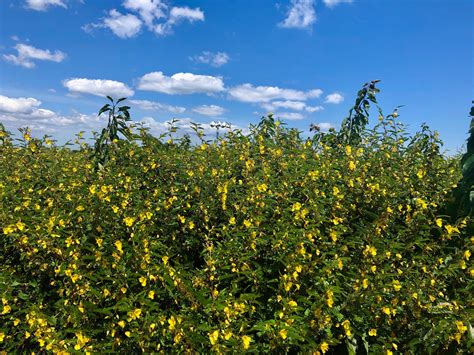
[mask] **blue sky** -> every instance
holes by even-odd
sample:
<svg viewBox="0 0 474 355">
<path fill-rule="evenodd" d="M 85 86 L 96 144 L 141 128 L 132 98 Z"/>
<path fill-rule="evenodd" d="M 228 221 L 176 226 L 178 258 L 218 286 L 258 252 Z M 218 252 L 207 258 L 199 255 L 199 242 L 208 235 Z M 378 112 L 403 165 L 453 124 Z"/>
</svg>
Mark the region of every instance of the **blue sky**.
<svg viewBox="0 0 474 355">
<path fill-rule="evenodd" d="M 440 132 L 446 148 L 454 151 L 464 143 L 469 123 L 467 115 L 473 98 L 473 2 L 469 0 L 213 0 L 0 0 L 0 119 L 11 131 L 28 124 L 36 134 L 50 133 L 61 142 L 71 138 L 80 130 L 96 130 L 105 122 L 95 116 L 106 94 L 129 97 L 133 120 L 146 122 L 157 134 L 165 128 L 164 122 L 174 117 L 179 118 L 185 131 L 190 121 L 208 124 L 214 120 L 228 121 L 239 128 L 258 121 L 261 116 L 270 110 L 294 127 L 307 131 L 311 123 L 338 127 L 354 100 L 357 91 L 365 81 L 381 79 L 379 100 L 387 115 L 396 105 L 402 105 L 400 120 L 408 125 L 413 133 L 423 121 Z"/>
</svg>

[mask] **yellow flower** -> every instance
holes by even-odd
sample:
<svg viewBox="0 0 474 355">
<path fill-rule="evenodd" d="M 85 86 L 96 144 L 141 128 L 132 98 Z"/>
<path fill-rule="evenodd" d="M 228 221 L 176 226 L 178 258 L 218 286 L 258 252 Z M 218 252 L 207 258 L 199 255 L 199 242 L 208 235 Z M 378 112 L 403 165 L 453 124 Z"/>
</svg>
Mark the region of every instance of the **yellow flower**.
<svg viewBox="0 0 474 355">
<path fill-rule="evenodd" d="M 153 299 L 154 299 L 155 291 L 152 290 L 148 292 L 148 298 Z"/>
<path fill-rule="evenodd" d="M 356 169 L 356 166 L 354 162 L 352 161 L 350 161 L 349 164 L 349 168 L 352 172 L 353 171 Z"/>
<path fill-rule="evenodd" d="M 292 307 L 297 307 L 297 302 L 296 302 L 292 300 L 288 302 L 289 306 Z"/>
<path fill-rule="evenodd" d="M 5 335 L 3 332 L 0 332 L 0 343 L 4 341 Z"/>
<path fill-rule="evenodd" d="M 118 213 L 119 209 L 119 207 L 115 205 L 114 205 L 111 207 L 114 213 Z"/>
<path fill-rule="evenodd" d="M 145 287 L 147 282 L 147 278 L 143 276 L 142 275 L 139 279 L 140 284 L 144 287 Z"/>
<path fill-rule="evenodd" d="M 16 228 L 17 226 L 18 230 L 23 231 L 23 229 L 24 229 L 26 225 L 20 221 L 16 223 Z"/>
<path fill-rule="evenodd" d="M 129 337 L 131 336 L 131 332 L 130 331 L 126 331 L 125 334 L 128 338 Z"/>
<path fill-rule="evenodd" d="M 321 342 L 320 349 L 323 354 L 327 352 L 329 348 L 329 344 L 325 342 L 323 342 L 322 344 Z"/>
<path fill-rule="evenodd" d="M 216 330 L 213 332 L 208 334 L 210 342 L 211 342 L 211 345 L 215 345 L 217 342 L 219 336 L 219 332 L 220 331 Z"/>
<path fill-rule="evenodd" d="M 368 279 L 363 279 L 363 280 L 362 284 L 364 289 L 367 289 L 369 284 Z"/>
<path fill-rule="evenodd" d="M 245 221 L 244 219 L 244 224 L 246 228 L 250 228 L 252 224 L 252 222 L 246 219 Z"/>
<path fill-rule="evenodd" d="M 6 314 L 10 312 L 11 311 L 11 307 L 7 304 L 3 306 L 3 310 L 1 314 Z"/>
<path fill-rule="evenodd" d="M 370 337 L 371 336 L 377 336 L 377 330 L 372 328 L 373 329 L 370 329 L 368 333 Z"/>
<path fill-rule="evenodd" d="M 461 334 L 462 334 L 467 331 L 467 326 L 461 321 L 456 321 L 455 323 L 458 330 Z"/>
<path fill-rule="evenodd" d="M 137 308 L 136 309 L 132 310 L 134 311 L 128 312 L 129 317 L 130 317 L 129 321 L 132 320 L 138 319 L 141 315 L 141 309 Z"/>
<path fill-rule="evenodd" d="M 243 347 L 244 349 L 248 349 L 250 345 L 250 343 L 252 340 L 253 339 L 249 336 L 245 335 L 243 336 L 242 337 L 242 341 Z"/>
<path fill-rule="evenodd" d="M 287 337 L 287 330 L 285 329 L 281 329 L 279 332 L 279 334 L 282 339 L 286 339 Z"/>
<path fill-rule="evenodd" d="M 80 205 L 76 207 L 76 211 L 79 211 L 80 212 L 85 210 L 85 208 L 81 205 Z"/>
<path fill-rule="evenodd" d="M 383 307 L 382 310 L 383 314 L 384 312 L 385 314 L 390 316 L 391 312 L 389 307 Z"/>
<path fill-rule="evenodd" d="M 236 220 L 235 217 L 231 217 L 229 220 L 229 224 L 231 225 L 235 225 L 236 224 Z"/>
<path fill-rule="evenodd" d="M 464 253 L 464 257 L 467 261 L 468 259 L 469 261 L 471 254 L 470 250 L 466 250 Z"/>
<path fill-rule="evenodd" d="M 133 217 L 125 217 L 127 218 L 123 218 L 125 219 L 123 220 L 125 224 L 129 227 L 131 227 L 133 224 L 135 220 L 135 218 Z"/>
<path fill-rule="evenodd" d="M 171 316 L 169 320 L 168 318 L 169 329 L 172 330 L 174 329 L 176 324 L 176 320 L 175 320 L 174 316 Z"/>
<path fill-rule="evenodd" d="M 233 334 L 232 331 L 227 330 L 224 334 L 225 341 L 226 340 L 227 340 L 231 338 Z"/>
<path fill-rule="evenodd" d="M 3 233 L 7 235 L 13 233 L 16 229 L 17 228 L 13 225 L 10 225 L 6 227 L 3 227 Z"/>
<path fill-rule="evenodd" d="M 118 322 L 118 325 L 122 328 L 124 328 L 126 324 L 125 321 L 122 320 Z"/>
<path fill-rule="evenodd" d="M 402 287 L 399 281 L 397 280 L 395 280 L 392 282 L 393 286 L 393 287 L 397 292 L 400 291 L 401 287 Z"/>
<path fill-rule="evenodd" d="M 114 244 L 116 248 L 120 253 L 121 254 L 123 253 L 122 246 L 122 242 L 118 240 L 114 242 Z"/>
<path fill-rule="evenodd" d="M 441 218 L 437 218 L 436 221 L 436 225 L 441 228 L 443 225 L 443 220 Z"/>
<path fill-rule="evenodd" d="M 351 146 L 347 145 L 345 148 L 346 154 L 349 155 L 351 154 L 352 150 Z"/>
</svg>

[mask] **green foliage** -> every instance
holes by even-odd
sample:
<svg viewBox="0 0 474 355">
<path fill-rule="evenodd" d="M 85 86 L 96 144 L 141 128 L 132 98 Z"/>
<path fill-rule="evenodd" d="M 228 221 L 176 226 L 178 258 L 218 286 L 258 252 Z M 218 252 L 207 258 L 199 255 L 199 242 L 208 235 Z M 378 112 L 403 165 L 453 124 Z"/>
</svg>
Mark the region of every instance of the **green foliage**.
<svg viewBox="0 0 474 355">
<path fill-rule="evenodd" d="M 120 139 L 120 132 L 126 139 L 130 140 L 133 138 L 132 134 L 126 122 L 130 121 L 129 106 L 116 106 L 121 102 L 127 99 L 125 98 L 121 98 L 114 102 L 113 97 L 107 96 L 110 102 L 102 107 L 99 111 L 98 116 L 102 114 L 108 114 L 108 123 L 106 127 L 102 129 L 100 136 L 96 140 L 92 157 L 95 161 L 97 167 L 101 169 L 108 160 L 110 152 L 110 144 Z"/>
<path fill-rule="evenodd" d="M 364 84 L 362 88 L 359 91 L 354 106 L 350 109 L 348 117 L 343 120 L 339 134 L 339 139 L 342 144 L 357 145 L 362 139 L 362 134 L 364 131 L 366 126 L 369 122 L 369 118 L 370 102 L 376 105 L 380 112 L 381 111 L 377 104 L 376 95 L 380 90 L 375 86 L 380 80 L 374 80 Z"/>
<path fill-rule="evenodd" d="M 137 141 L 120 140 L 108 146 L 108 165 L 98 173 L 90 156 L 95 148 L 87 146 L 78 135 L 79 151 L 58 147 L 45 139 L 32 139 L 28 131 L 23 131 L 23 139 L 14 145 L 7 132 L 0 153 L 0 351 L 24 353 L 69 352 L 114 353 L 210 353 L 214 352 L 285 353 L 413 353 L 472 352 L 472 346 L 473 242 L 465 217 L 452 221 L 439 214 L 439 208 L 445 204 L 453 185 L 461 178 L 457 160 L 441 155 L 438 136 L 425 127 L 413 137 L 389 114 L 372 129 L 356 128 L 358 146 L 340 143 L 341 133 L 333 131 L 306 139 L 269 115 L 247 135 L 235 130 L 207 143 L 199 125 L 194 126 L 200 144 L 191 146 L 189 139 L 175 139 L 172 132 L 156 139 L 143 128 Z"/>
<path fill-rule="evenodd" d="M 462 177 L 457 186 L 453 191 L 451 199 L 447 205 L 446 212 L 448 214 L 455 218 L 466 216 L 474 217 L 474 105 L 472 105 L 470 113 L 471 120 L 470 125 L 469 136 L 467 142 L 467 148 L 466 153 L 461 157 L 460 165 L 462 173 Z M 472 229 L 474 233 L 474 228 L 472 228 Z"/>
</svg>

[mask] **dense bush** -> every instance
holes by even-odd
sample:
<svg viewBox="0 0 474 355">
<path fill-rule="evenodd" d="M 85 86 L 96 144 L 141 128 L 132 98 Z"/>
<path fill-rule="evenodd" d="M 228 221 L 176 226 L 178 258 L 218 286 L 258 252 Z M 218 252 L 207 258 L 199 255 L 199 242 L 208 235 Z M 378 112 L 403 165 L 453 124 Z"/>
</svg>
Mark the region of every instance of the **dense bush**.
<svg viewBox="0 0 474 355">
<path fill-rule="evenodd" d="M 453 221 L 438 213 L 460 176 L 458 159 L 442 156 L 438 137 L 424 126 L 422 131 L 410 137 L 394 115 L 384 116 L 373 130 L 363 129 L 359 141 L 341 144 L 340 132 L 316 133 L 308 140 L 268 116 L 246 136 L 235 130 L 216 141 L 191 145 L 187 139 L 159 140 L 143 132 L 135 142 L 116 141 L 110 145 L 109 162 L 97 171 L 91 156 L 92 148 L 83 143 L 78 151 L 56 146 L 48 139 L 33 139 L 26 130 L 18 144 L 3 130 L 0 139 L 0 296 L 0 349 L 8 351 L 101 352 L 247 352 L 390 353 L 472 351 L 472 278 L 474 271 L 470 259 L 474 238 L 466 232 L 468 217 Z"/>
</svg>

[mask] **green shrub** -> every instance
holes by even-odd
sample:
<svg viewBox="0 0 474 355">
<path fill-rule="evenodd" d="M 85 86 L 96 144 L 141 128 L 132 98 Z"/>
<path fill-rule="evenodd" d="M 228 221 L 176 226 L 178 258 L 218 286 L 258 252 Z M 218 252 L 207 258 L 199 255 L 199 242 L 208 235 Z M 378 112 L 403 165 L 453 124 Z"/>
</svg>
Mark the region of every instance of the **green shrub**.
<svg viewBox="0 0 474 355">
<path fill-rule="evenodd" d="M 358 139 L 345 146 L 338 132 L 321 133 L 307 139 L 268 116 L 246 136 L 236 130 L 213 142 L 194 146 L 178 138 L 165 143 L 143 132 L 140 142 L 118 141 L 108 146 L 108 163 L 97 172 L 90 156 L 93 148 L 83 144 L 78 151 L 55 146 L 49 139 L 33 139 L 26 130 L 22 141 L 16 145 L 2 128 L 0 146 L 0 285 L 0 349 L 9 352 L 164 352 L 325 352 L 416 353 L 472 350 L 472 278 L 474 271 L 470 259 L 474 238 L 465 231 L 471 220 L 465 217 L 454 222 L 437 213 L 460 176 L 456 160 L 441 154 L 438 136 L 426 127 L 412 138 L 391 114 L 381 118 L 376 128 L 358 130 Z"/>
</svg>

